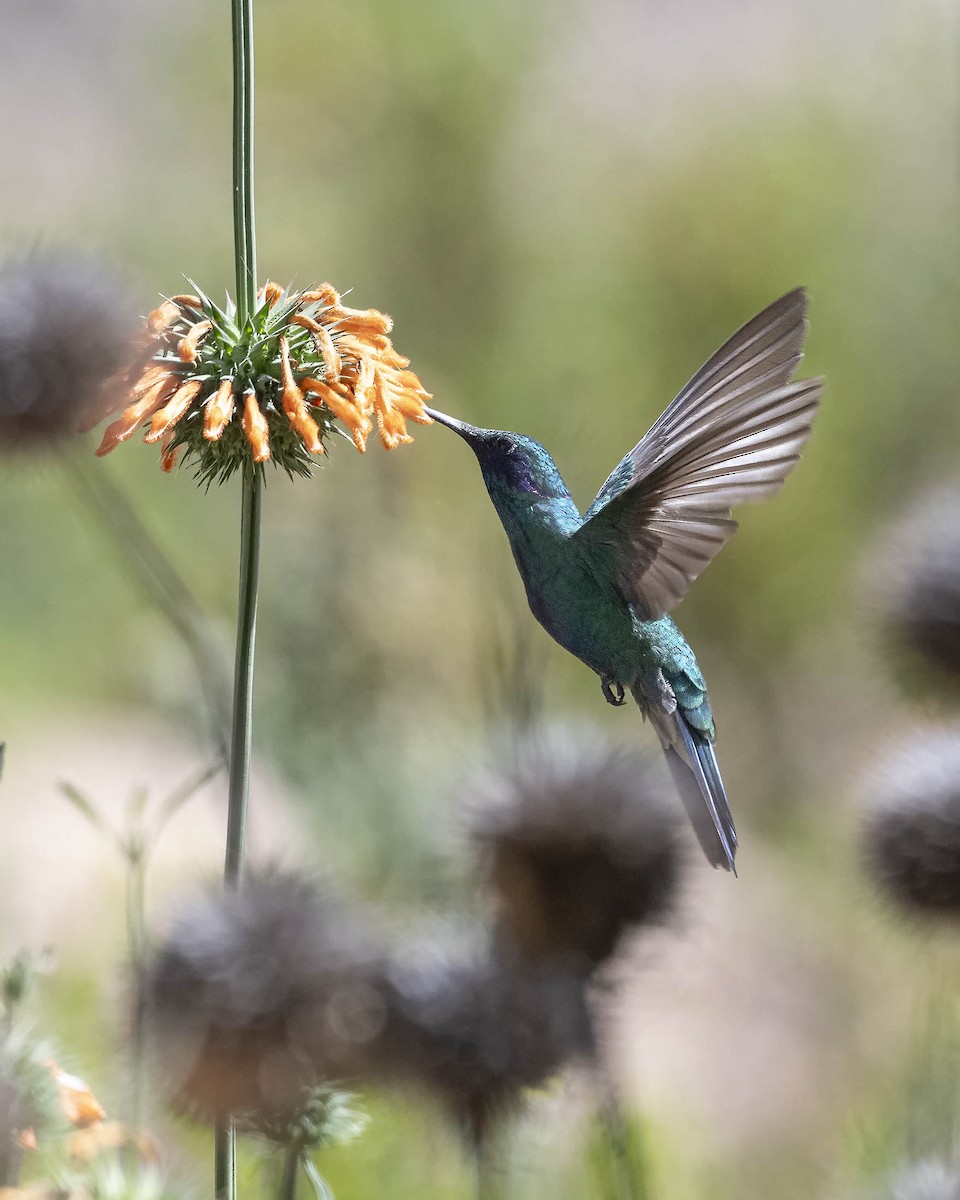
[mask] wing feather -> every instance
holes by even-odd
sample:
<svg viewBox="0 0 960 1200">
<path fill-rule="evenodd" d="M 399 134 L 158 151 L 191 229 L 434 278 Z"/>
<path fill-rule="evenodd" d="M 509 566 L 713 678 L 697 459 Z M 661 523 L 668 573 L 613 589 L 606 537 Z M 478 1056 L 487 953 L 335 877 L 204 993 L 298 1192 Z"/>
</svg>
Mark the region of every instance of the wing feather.
<svg viewBox="0 0 960 1200">
<path fill-rule="evenodd" d="M 742 328 L 699 370 L 604 484 L 575 537 L 584 544 L 605 548 L 621 591 L 647 620 L 672 609 L 738 526 L 729 514 L 732 505 L 774 493 L 797 462 L 819 404 L 823 381 L 816 379 L 789 382 L 802 357 L 806 303 L 805 293 L 799 288 L 781 298 Z"/>
</svg>

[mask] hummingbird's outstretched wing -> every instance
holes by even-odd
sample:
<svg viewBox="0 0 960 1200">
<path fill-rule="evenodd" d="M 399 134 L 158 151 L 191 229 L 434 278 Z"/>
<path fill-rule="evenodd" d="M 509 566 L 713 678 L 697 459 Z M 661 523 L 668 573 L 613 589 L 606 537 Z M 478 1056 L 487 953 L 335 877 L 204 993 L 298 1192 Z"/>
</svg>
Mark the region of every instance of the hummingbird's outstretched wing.
<svg viewBox="0 0 960 1200">
<path fill-rule="evenodd" d="M 806 294 L 798 288 L 776 301 L 743 327 L 709 359 L 606 480 L 574 538 L 590 548 L 592 557 L 607 555 L 622 593 L 646 620 L 658 617 L 671 609 L 738 527 L 729 514 L 732 504 L 760 498 L 775 492 L 797 461 L 819 403 L 822 379 L 789 382 L 800 360 L 806 328 Z"/>
</svg>

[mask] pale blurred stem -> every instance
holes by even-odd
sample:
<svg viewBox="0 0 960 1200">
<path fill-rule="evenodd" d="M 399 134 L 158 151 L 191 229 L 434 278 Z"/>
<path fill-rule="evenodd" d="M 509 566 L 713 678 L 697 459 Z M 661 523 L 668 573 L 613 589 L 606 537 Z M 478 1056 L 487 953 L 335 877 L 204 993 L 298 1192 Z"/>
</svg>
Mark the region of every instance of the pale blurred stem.
<svg viewBox="0 0 960 1200">
<path fill-rule="evenodd" d="M 252 695 L 260 546 L 262 488 L 261 470 L 251 462 L 242 473 L 240 573 L 225 865 L 225 886 L 239 887 L 243 859 L 252 733 Z M 233 65 L 233 205 L 238 324 L 242 329 L 253 313 L 256 295 L 256 272 L 253 151 L 254 56 L 253 49 L 253 0 L 231 0 Z M 236 1200 L 236 1130 L 232 1119 L 219 1122 L 215 1131 L 215 1200 Z"/>
<path fill-rule="evenodd" d="M 598 1063 L 595 1074 L 600 1106 L 600 1115 L 610 1149 L 612 1171 L 618 1200 L 649 1200 L 650 1193 L 647 1184 L 645 1163 L 636 1132 L 632 1133 L 616 1088 L 605 1066 Z"/>
<path fill-rule="evenodd" d="M 299 1140 L 295 1139 L 286 1148 L 284 1155 L 283 1164 L 278 1200 L 296 1200 L 297 1182 L 303 1155 L 302 1147 Z"/>
<path fill-rule="evenodd" d="M 142 984 L 147 955 L 145 892 L 147 864 L 145 846 L 140 846 L 137 852 L 129 854 L 126 884 L 126 914 L 128 950 L 136 991 L 134 1004 L 130 1051 L 130 1071 L 129 1124 L 137 1131 L 143 1124 L 143 1086 L 145 1058 L 145 1016 L 142 991 Z M 134 1144 L 126 1151 L 130 1167 L 136 1166 L 138 1152 Z"/>
<path fill-rule="evenodd" d="M 227 759 L 228 699 L 227 678 L 223 659 L 210 635 L 207 621 L 193 595 L 140 519 L 122 489 L 115 484 L 103 470 L 92 471 L 76 457 L 64 454 L 61 458 L 63 468 L 77 496 L 93 515 L 95 527 L 109 535 L 122 561 L 146 597 L 164 617 L 181 639 L 193 662 L 210 724 L 211 736 L 223 760 Z"/>
<path fill-rule="evenodd" d="M 476 1200 L 499 1200 L 501 1192 L 501 1181 L 499 1177 L 499 1160 L 495 1136 L 486 1131 L 478 1138 L 475 1148 L 476 1188 Z"/>
</svg>

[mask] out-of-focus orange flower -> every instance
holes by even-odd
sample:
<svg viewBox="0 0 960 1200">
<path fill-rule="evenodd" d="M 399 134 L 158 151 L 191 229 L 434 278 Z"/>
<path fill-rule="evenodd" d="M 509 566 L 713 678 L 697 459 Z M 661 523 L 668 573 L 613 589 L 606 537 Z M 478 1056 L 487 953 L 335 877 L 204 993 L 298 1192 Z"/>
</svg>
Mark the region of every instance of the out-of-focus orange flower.
<svg viewBox="0 0 960 1200">
<path fill-rule="evenodd" d="M 50 1072 L 58 1091 L 62 1111 L 67 1120 L 77 1128 L 82 1129 L 103 1120 L 106 1113 L 83 1080 L 62 1070 L 54 1060 L 48 1060 L 46 1065 Z"/>
<path fill-rule="evenodd" d="M 132 1129 L 120 1121 L 104 1121 L 72 1134 L 67 1145 L 70 1158 L 78 1162 L 88 1162 L 102 1154 L 126 1147 L 135 1149 L 138 1157 L 142 1163 L 157 1163 L 160 1159 L 160 1148 L 154 1137 L 146 1131 Z"/>
</svg>

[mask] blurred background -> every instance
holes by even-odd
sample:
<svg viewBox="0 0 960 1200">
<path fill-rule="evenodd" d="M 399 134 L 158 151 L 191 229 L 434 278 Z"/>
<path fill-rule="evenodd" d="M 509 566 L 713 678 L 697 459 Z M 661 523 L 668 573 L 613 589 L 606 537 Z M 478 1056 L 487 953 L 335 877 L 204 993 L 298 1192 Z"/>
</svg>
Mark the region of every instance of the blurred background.
<svg viewBox="0 0 960 1200">
<path fill-rule="evenodd" d="M 899 924 L 863 881 L 857 838 L 859 782 L 881 748 L 921 722 L 948 719 L 958 699 L 903 679 L 877 631 L 873 553 L 900 512 L 957 472 L 958 140 L 957 7 L 943 0 L 911 4 L 492 0 L 480 6 L 437 0 L 265 0 L 257 5 L 257 179 L 259 275 L 304 286 L 325 279 L 396 318 L 394 338 L 442 409 L 475 423 L 524 431 L 548 445 L 580 507 L 702 361 L 745 320 L 798 283 L 812 295 L 806 373 L 827 376 L 824 405 L 802 464 L 775 500 L 740 512 L 741 530 L 676 614 L 708 678 L 720 732 L 719 755 L 741 833 L 740 881 L 694 865 L 675 928 L 641 943 L 625 963 L 605 1032 L 623 1089 L 644 1120 L 660 1198 L 848 1196 L 923 1146 L 907 1138 L 931 981 L 957 970 L 948 948 Z M 536 626 L 469 449 L 443 429 L 414 427 L 415 443 L 389 454 L 337 446 L 309 482 L 268 473 L 258 651 L 250 857 L 323 870 L 400 922 L 479 906 L 457 819 L 461 783 L 530 717 L 582 721 L 626 743 L 655 744 L 635 710 L 605 707 L 595 679 Z M 74 783 L 116 822 L 140 787 L 156 802 L 210 761 L 192 664 L 54 458 L 15 455 L 0 467 L 0 734 L 8 745 L 0 799 L 0 953 L 53 944 L 59 966 L 41 989 L 45 1021 L 108 1106 L 120 1095 L 124 983 L 123 863 L 61 796 L 60 782 Z M 105 258 L 130 282 L 143 313 L 190 277 L 212 296 L 232 288 L 229 6 L 225 3 L 7 2 L 0 22 L 0 255 L 76 248 Z M 238 482 L 202 493 L 186 471 L 161 476 L 154 448 L 132 443 L 96 466 L 120 486 L 210 617 L 229 660 L 236 595 Z M 337 1196 L 460 1195 L 470 1182 L 456 1145 L 420 1112 L 373 1100 L 374 1127 L 326 1162 Z M 161 931 L 183 887 L 220 870 L 226 787 L 216 780 L 175 817 L 157 848 L 148 892 L 151 922 Z M 519 1194 L 587 1195 L 564 1092 L 539 1097 L 518 1138 Z M 189 1162 L 193 1143 L 175 1126 L 167 1135 Z"/>
</svg>

